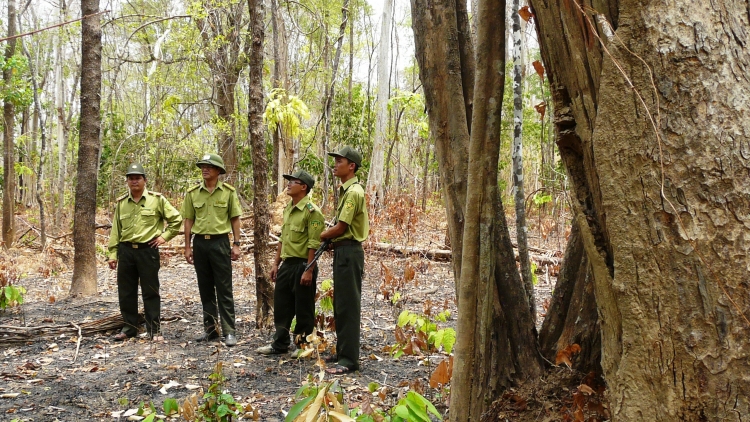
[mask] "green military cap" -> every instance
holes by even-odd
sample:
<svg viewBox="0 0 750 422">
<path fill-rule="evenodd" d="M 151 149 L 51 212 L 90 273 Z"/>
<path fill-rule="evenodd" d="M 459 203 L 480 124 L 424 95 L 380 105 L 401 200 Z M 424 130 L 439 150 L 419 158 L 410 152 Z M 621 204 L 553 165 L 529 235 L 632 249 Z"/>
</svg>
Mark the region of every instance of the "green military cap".
<svg viewBox="0 0 750 422">
<path fill-rule="evenodd" d="M 313 189 L 315 183 L 315 179 L 310 174 L 303 170 L 298 170 L 290 175 L 288 174 L 283 174 L 283 177 L 288 180 L 292 179 L 296 179 L 301 181 L 308 186 L 308 191 Z"/>
<path fill-rule="evenodd" d="M 196 166 L 200 166 L 202 164 L 207 164 L 212 165 L 220 169 L 220 174 L 225 174 L 226 172 L 224 165 L 223 159 L 219 155 L 215 154 L 206 154 L 201 157 L 201 159 L 196 162 Z"/>
<path fill-rule="evenodd" d="M 128 167 L 126 174 L 126 176 L 131 175 L 143 175 L 145 178 L 145 172 L 143 166 L 139 163 L 134 163 L 129 166 Z"/>
<path fill-rule="evenodd" d="M 337 152 L 328 152 L 328 156 L 338 157 L 342 157 L 346 158 L 352 162 L 353 162 L 359 166 L 361 166 L 362 157 L 360 153 L 353 148 L 349 146 L 344 146 Z"/>
</svg>

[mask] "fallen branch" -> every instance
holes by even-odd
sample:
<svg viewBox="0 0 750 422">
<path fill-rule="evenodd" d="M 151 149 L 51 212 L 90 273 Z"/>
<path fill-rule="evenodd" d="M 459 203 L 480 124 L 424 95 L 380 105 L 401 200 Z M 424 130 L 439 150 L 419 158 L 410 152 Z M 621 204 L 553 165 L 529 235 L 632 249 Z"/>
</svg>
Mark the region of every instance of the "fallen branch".
<svg viewBox="0 0 750 422">
<path fill-rule="evenodd" d="M 420 257 L 438 261 L 446 261 L 451 259 L 452 254 L 451 250 L 418 248 L 377 242 L 365 243 L 365 248 L 382 252 L 393 253 L 403 256 L 409 256 L 416 255 Z M 543 251 L 545 254 L 530 252 L 530 258 L 538 264 L 559 265 L 562 259 L 548 255 L 555 252 L 545 251 L 534 247 L 533 251 Z M 514 248 L 515 259 L 518 260 L 518 254 Z"/>
<path fill-rule="evenodd" d="M 50 337 L 57 337 L 63 334 L 78 335 L 79 339 L 84 336 L 90 336 L 98 333 L 122 328 L 125 324 L 121 314 L 106 317 L 98 320 L 85 322 L 78 325 L 71 323 L 63 325 L 46 325 L 31 327 L 0 326 L 0 346 L 18 343 L 24 343 Z M 139 324 L 145 321 L 144 315 L 139 313 Z"/>
</svg>

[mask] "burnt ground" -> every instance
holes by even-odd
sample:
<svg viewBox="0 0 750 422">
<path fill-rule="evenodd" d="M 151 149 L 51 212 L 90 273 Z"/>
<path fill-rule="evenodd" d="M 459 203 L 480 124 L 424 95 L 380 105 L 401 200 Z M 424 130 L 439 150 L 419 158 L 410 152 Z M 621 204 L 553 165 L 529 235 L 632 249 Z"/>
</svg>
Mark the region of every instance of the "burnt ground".
<svg viewBox="0 0 750 422">
<path fill-rule="evenodd" d="M 1 420 L 68 421 L 112 419 L 112 413 L 137 407 L 140 402 L 151 402 L 159 410 L 164 399 L 170 397 L 180 401 L 194 392 L 184 386 L 195 385 L 207 389 L 210 384 L 208 378 L 218 361 L 223 362 L 226 387 L 239 402 L 252 404 L 259 412 L 261 421 L 283 420 L 282 410 L 288 411 L 297 390 L 309 376 L 315 376 L 321 371 L 313 358 L 295 360 L 286 355 L 267 357 L 256 354 L 255 349 L 270 342 L 271 332 L 255 328 L 255 288 L 252 278 L 242 276 L 245 263 L 235 264 L 234 283 L 238 344 L 231 349 L 217 342 L 206 345 L 192 340 L 202 333 L 201 308 L 194 270 L 179 255 L 168 258 L 160 273 L 162 302 L 162 330 L 167 344 L 150 342 L 143 338 L 135 338 L 123 343 L 114 342 L 111 337 L 117 330 L 82 338 L 76 357 L 77 335 L 63 335 L 20 344 L 6 345 L 0 340 L 0 398 Z M 402 308 L 422 313 L 426 298 L 435 303 L 435 312 L 441 312 L 446 303 L 454 316 L 448 325 L 455 324 L 454 292 L 450 263 L 427 262 L 417 267 L 416 286 L 413 281 L 403 289 L 401 303 L 395 307 L 378 293 L 381 261 L 398 272 L 411 259 L 391 257 L 369 253 L 366 259 L 366 275 L 363 285 L 363 301 L 361 369 L 358 373 L 337 377 L 347 393 L 347 402 L 351 407 L 361 400 L 370 382 L 389 387 L 394 403 L 399 391 L 413 387 L 426 386 L 430 371 L 420 358 L 406 355 L 394 361 L 383 348 L 394 343 L 395 320 Z M 93 299 L 67 299 L 50 302 L 50 297 L 67 291 L 71 277 L 67 272 L 51 278 L 31 277 L 22 280 L 29 292 L 28 302 L 19 309 L 0 314 L 0 326 L 36 326 L 86 322 L 119 313 L 114 272 L 102 269 L 99 273 L 99 296 Z M 331 277 L 330 257 L 324 257 L 318 281 Z M 158 391 L 171 381 L 181 384 L 163 394 Z M 432 357 L 436 363 L 445 358 L 439 355 Z"/>
<path fill-rule="evenodd" d="M 224 386 L 238 402 L 257 410 L 257 420 L 280 421 L 293 404 L 296 391 L 307 380 L 321 375 L 315 358 L 296 360 L 286 355 L 271 357 L 257 355 L 253 350 L 269 342 L 272 332 L 255 328 L 255 289 L 250 251 L 234 266 L 234 291 L 239 343 L 231 349 L 221 343 L 199 344 L 192 340 L 201 334 L 201 309 L 194 269 L 184 261 L 178 246 L 162 250 L 161 288 L 162 304 L 162 330 L 167 343 L 154 343 L 138 337 L 119 344 L 111 339 L 117 329 L 78 339 L 77 333 L 35 338 L 28 342 L 10 344 L 0 336 L 0 420 L 53 421 L 126 420 L 122 413 L 137 408 L 140 403 L 152 403 L 160 414 L 165 398 L 183 399 L 210 386 L 209 376 L 220 361 L 227 380 Z M 440 389 L 429 389 L 428 380 L 435 365 L 446 358 L 445 354 L 406 356 L 394 361 L 385 348 L 395 343 L 394 331 L 397 317 L 404 308 L 417 313 L 451 311 L 451 318 L 439 328 L 456 326 L 455 295 L 451 264 L 418 257 L 403 257 L 379 252 L 367 248 L 362 300 L 361 370 L 353 374 L 333 377 L 325 374 L 326 382 L 337 378 L 345 393 L 345 403 L 352 409 L 365 400 L 388 410 L 410 389 L 416 389 L 433 402 L 444 415 L 447 410 L 446 397 Z M 45 253 L 21 248 L 1 257 L 0 273 L 23 275 L 17 283 L 28 288 L 25 305 L 0 313 L 0 326 L 29 327 L 84 323 L 119 314 L 114 271 L 107 270 L 104 261 L 99 262 L 98 297 L 82 299 L 67 298 L 71 277 L 71 245 L 62 243 L 50 247 Z M 567 417 L 572 392 L 582 376 L 556 367 L 546 379 L 506 394 L 493 409 L 498 420 L 575 420 Z M 446 228 L 441 210 L 435 215 L 414 213 L 418 220 L 400 210 L 373 222 L 371 240 L 417 246 L 427 249 L 441 248 Z M 539 266 L 537 291 L 539 320 L 543 318 L 545 306 L 556 279 L 557 268 Z M 417 275 L 400 289 L 400 298 L 396 304 L 384 297 L 381 289 L 394 293 L 392 285 L 405 280 L 405 268 L 414 268 Z M 331 277 L 331 257 L 327 254 L 322 258 L 318 283 Z M 367 390 L 370 383 L 378 383 L 381 394 L 374 395 Z M 100 246 L 107 240 L 107 232 L 97 233 Z M 326 340 L 334 342 L 332 333 L 325 332 Z M 551 248 L 555 255 L 560 256 L 558 245 Z M 565 244 L 558 234 L 557 245 Z M 174 384 L 163 394 L 161 388 Z M 392 286 L 382 287 L 386 279 Z"/>
</svg>

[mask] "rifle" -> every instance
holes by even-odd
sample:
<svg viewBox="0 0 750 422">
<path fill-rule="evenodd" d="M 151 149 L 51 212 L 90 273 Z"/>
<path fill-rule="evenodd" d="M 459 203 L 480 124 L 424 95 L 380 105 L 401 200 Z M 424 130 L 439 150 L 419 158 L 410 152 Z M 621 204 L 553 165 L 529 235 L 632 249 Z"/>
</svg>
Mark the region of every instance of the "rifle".
<svg viewBox="0 0 750 422">
<path fill-rule="evenodd" d="M 311 268 L 325 251 L 331 243 L 331 239 L 327 239 L 323 241 L 322 241 L 318 249 L 316 250 L 312 261 L 309 262 L 305 267 L 303 272 L 305 272 Z"/>
</svg>

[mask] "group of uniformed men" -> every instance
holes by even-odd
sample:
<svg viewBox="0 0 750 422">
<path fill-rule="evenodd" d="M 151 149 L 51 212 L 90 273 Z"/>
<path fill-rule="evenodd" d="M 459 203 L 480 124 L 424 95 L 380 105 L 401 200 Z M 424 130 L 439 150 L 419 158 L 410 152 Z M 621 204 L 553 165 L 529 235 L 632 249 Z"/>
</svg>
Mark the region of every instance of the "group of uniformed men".
<svg viewBox="0 0 750 422">
<path fill-rule="evenodd" d="M 120 310 L 125 324 L 114 340 L 123 341 L 138 334 L 138 286 L 140 282 L 146 325 L 146 336 L 155 341 L 165 341 L 160 329 L 159 256 L 158 247 L 176 236 L 183 221 L 185 236 L 185 260 L 195 267 L 203 312 L 203 333 L 195 341 L 205 342 L 219 340 L 218 322 L 224 343 L 230 347 L 237 344 L 232 279 L 232 261 L 240 257 L 240 218 L 242 211 L 235 188 L 219 180 L 219 176 L 226 173 L 222 158 L 215 154 L 206 154 L 195 164 L 201 171 L 203 181 L 187 190 L 180 213 L 161 194 L 145 189 L 147 178 L 142 164 L 130 164 L 126 173 L 128 193 L 117 199 L 108 248 L 108 262 L 111 269 L 116 269 Z M 363 243 L 369 234 L 369 224 L 363 187 L 359 183 L 356 173 L 362 162 L 362 155 L 348 145 L 337 152 L 327 153 L 335 159 L 333 174 L 340 179 L 339 198 L 334 225 L 326 229 L 323 215 L 310 196 L 316 180 L 303 169 L 282 176 L 288 181 L 286 191 L 292 200 L 284 210 L 282 231 L 270 277 L 274 282 L 274 342 L 255 350 L 260 354 L 271 355 L 288 353 L 292 342 L 289 331 L 296 315 L 296 323 L 293 333 L 297 357 L 314 329 L 314 306 L 318 269 L 316 264 L 309 265 L 322 241 L 329 240 L 333 248 L 334 314 L 337 338 L 336 352 L 325 359 L 332 365 L 326 370 L 334 375 L 359 370 L 361 290 L 364 267 Z"/>
</svg>

